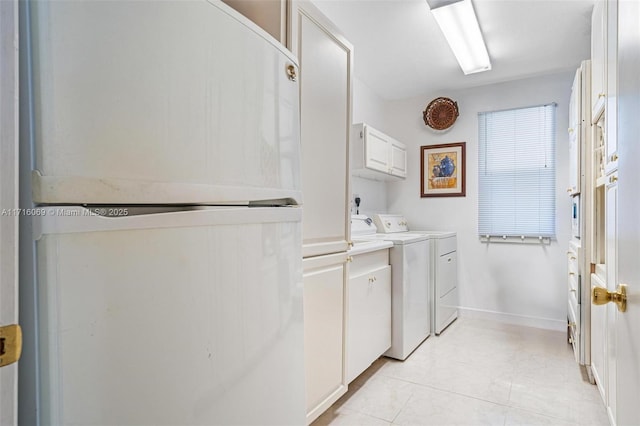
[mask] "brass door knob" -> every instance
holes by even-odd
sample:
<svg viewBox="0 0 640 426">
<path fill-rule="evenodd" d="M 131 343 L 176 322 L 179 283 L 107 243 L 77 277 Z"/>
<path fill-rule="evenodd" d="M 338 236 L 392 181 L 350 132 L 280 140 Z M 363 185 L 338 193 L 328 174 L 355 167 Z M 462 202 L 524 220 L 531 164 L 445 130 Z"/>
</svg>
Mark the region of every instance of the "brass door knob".
<svg viewBox="0 0 640 426">
<path fill-rule="evenodd" d="M 624 312 L 626 311 L 627 297 L 626 284 L 619 284 L 615 292 L 612 292 L 602 287 L 598 287 L 594 286 L 592 289 L 592 303 L 596 305 L 602 305 L 607 303 L 612 302 L 616 304 L 619 311 Z"/>
</svg>

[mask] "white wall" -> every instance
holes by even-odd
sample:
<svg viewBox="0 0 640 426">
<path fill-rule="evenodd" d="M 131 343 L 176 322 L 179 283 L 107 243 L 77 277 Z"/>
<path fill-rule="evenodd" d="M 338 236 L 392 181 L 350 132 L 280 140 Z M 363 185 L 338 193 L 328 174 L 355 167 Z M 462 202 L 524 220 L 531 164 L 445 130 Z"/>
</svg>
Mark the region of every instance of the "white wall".
<svg viewBox="0 0 640 426">
<path fill-rule="evenodd" d="M 450 91 L 412 99 L 387 103 L 385 119 L 389 127 L 385 130 L 408 146 L 408 176 L 406 181 L 387 183 L 388 212 L 406 214 L 412 229 L 454 230 L 458 232 L 458 248 L 460 301 L 463 315 L 479 317 L 487 316 L 513 323 L 556 329 L 566 329 L 567 286 L 566 281 L 566 254 L 570 233 L 570 201 L 566 194 L 568 179 L 568 105 L 574 71 L 522 80 L 458 91 Z M 557 240 L 550 245 L 501 243 L 482 244 L 477 236 L 478 172 L 478 133 L 477 116 L 478 112 L 536 105 L 557 102 Z M 420 146 L 466 141 L 466 197 L 420 198 Z M 458 102 L 460 115 L 454 126 L 444 133 L 436 133 L 424 125 L 422 113 L 429 101 L 438 96 L 447 96 Z"/>
<path fill-rule="evenodd" d="M 366 123 L 379 130 L 386 133 L 387 129 L 385 114 L 385 104 L 383 100 L 374 93 L 371 89 L 358 79 L 354 79 L 353 102 L 353 123 Z M 386 212 L 387 206 L 387 199 L 386 186 L 384 182 L 372 180 L 354 176 L 351 181 L 352 203 L 352 215 L 356 212 L 353 202 L 355 193 L 361 198 L 360 213 L 371 216 L 375 213 Z"/>
</svg>

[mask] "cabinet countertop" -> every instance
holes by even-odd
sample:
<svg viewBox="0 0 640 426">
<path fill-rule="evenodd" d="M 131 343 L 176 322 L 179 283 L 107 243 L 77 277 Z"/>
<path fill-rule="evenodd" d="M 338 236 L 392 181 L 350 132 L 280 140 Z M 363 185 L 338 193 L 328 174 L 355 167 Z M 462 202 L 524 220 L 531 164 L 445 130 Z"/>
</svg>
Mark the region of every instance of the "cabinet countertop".
<svg viewBox="0 0 640 426">
<path fill-rule="evenodd" d="M 353 256 L 357 255 L 390 248 L 394 245 L 391 241 L 373 240 L 353 240 L 354 246 L 348 251 L 348 255 Z"/>
</svg>

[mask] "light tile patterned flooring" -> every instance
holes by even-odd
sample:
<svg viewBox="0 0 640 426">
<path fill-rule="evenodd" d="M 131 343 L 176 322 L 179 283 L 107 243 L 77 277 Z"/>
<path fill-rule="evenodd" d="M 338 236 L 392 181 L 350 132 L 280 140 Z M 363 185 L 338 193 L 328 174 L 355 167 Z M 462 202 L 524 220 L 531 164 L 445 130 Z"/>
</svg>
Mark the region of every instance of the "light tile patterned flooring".
<svg viewBox="0 0 640 426">
<path fill-rule="evenodd" d="M 557 425 L 609 425 L 607 415 L 596 386 L 590 384 L 575 361 L 565 333 L 464 318 L 460 318 L 439 336 L 431 336 L 404 362 L 381 358 L 349 385 L 349 391 L 313 423 L 313 426 L 330 425 Z"/>
</svg>

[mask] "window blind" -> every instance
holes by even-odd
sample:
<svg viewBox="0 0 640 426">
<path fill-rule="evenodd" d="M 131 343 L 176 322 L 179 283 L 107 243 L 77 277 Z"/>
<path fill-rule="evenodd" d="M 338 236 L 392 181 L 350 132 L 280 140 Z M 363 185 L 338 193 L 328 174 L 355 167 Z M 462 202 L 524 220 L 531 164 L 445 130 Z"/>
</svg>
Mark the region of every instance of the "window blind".
<svg viewBox="0 0 640 426">
<path fill-rule="evenodd" d="M 555 145 L 556 123 L 555 104 L 500 111 L 479 113 L 479 223 L 478 228 L 480 236 L 555 237 Z"/>
</svg>

